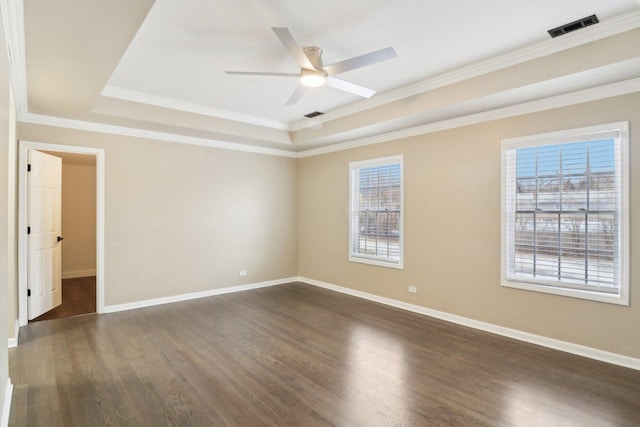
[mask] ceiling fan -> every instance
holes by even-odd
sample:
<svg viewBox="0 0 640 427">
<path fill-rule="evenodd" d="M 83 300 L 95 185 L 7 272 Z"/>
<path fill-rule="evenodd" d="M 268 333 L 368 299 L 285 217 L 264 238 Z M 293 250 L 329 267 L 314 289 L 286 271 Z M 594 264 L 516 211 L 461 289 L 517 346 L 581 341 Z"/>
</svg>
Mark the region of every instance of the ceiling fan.
<svg viewBox="0 0 640 427">
<path fill-rule="evenodd" d="M 288 77 L 299 77 L 299 84 L 289 99 L 287 105 L 296 104 L 303 95 L 308 87 L 317 87 L 325 85 L 362 97 L 369 98 L 375 94 L 374 90 L 336 78 L 334 75 L 395 58 L 397 55 L 393 47 L 389 47 L 338 62 L 324 67 L 322 60 L 322 49 L 318 47 L 309 47 L 301 48 L 295 40 L 288 29 L 284 27 L 271 27 L 284 46 L 300 67 L 300 73 L 247 72 L 243 71 L 224 71 L 228 74 Z"/>
</svg>

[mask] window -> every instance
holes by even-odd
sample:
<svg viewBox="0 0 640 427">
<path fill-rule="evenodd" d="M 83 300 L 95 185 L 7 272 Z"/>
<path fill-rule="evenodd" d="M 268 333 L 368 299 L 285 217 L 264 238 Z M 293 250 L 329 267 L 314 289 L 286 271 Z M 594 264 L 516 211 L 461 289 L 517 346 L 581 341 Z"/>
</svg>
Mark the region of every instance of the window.
<svg viewBox="0 0 640 427">
<path fill-rule="evenodd" d="M 502 285 L 506 286 L 627 305 L 628 304 L 628 124 L 624 122 L 502 141 L 503 174 L 502 187 Z"/>
<path fill-rule="evenodd" d="M 403 184 L 402 163 L 402 155 L 350 163 L 350 261 L 359 262 L 381 266 L 396 268 L 403 268 L 402 249 Z"/>
</svg>

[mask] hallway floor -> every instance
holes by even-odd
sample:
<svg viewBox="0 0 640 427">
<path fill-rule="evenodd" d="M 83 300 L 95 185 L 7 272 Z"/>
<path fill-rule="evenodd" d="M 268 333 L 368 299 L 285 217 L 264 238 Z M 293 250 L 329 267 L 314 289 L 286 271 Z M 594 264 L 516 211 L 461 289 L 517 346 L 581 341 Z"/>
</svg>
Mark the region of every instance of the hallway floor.
<svg viewBox="0 0 640 427">
<path fill-rule="evenodd" d="M 96 276 L 84 277 L 68 279 L 63 279 L 62 284 L 62 304 L 54 309 L 32 320 L 31 322 L 69 317 L 83 314 L 96 313 Z"/>
</svg>

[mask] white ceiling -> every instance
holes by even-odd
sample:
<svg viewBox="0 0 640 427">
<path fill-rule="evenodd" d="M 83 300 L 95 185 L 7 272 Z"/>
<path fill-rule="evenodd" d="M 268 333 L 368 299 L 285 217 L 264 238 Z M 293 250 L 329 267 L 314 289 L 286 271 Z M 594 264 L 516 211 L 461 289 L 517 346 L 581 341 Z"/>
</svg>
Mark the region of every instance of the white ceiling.
<svg viewBox="0 0 640 427">
<path fill-rule="evenodd" d="M 563 95 L 571 96 L 567 104 L 640 91 L 640 0 L 395 0 L 325 0 L 316 2 L 285 0 L 58 0 L 11 0 L 24 6 L 24 16 L 15 16 L 17 31 L 8 22 L 13 76 L 20 121 L 94 130 L 194 144 L 286 155 L 294 151 L 321 150 L 335 144 L 357 144 L 401 138 L 418 132 L 473 122 L 477 116 L 501 110 L 503 115 L 526 111 L 517 106 L 532 105 L 527 111 L 535 111 L 539 103 Z M 396 50 L 398 58 L 340 74 L 340 78 L 378 91 L 371 99 L 365 99 L 327 87 L 309 89 L 297 105 L 285 106 L 297 83 L 296 78 L 226 75 L 225 70 L 298 73 L 299 69 L 270 27 L 287 27 L 300 45 L 322 47 L 326 65 L 390 46 Z M 597 15 L 601 23 L 551 40 L 547 30 L 593 14 Z M 317 110 L 327 114 L 315 119 L 304 119 L 303 115 Z"/>
<path fill-rule="evenodd" d="M 319 46 L 324 50 L 323 61 L 328 64 L 390 46 L 394 47 L 398 55 L 396 59 L 344 73 L 340 77 L 383 93 L 470 63 L 549 38 L 546 30 L 595 13 L 602 20 L 639 6 L 635 0 L 455 0 L 393 0 L 326 0 L 314 2 L 294 0 L 188 0 L 157 0 L 109 81 L 110 86 L 173 100 L 204 106 L 232 114 L 236 113 L 288 124 L 301 120 L 304 114 L 314 111 L 327 112 L 361 100 L 356 96 L 327 87 L 309 90 L 297 105 L 284 105 L 298 83 L 293 78 L 226 75 L 223 70 L 297 72 L 299 68 L 270 29 L 275 26 L 287 26 L 301 46 Z"/>
</svg>

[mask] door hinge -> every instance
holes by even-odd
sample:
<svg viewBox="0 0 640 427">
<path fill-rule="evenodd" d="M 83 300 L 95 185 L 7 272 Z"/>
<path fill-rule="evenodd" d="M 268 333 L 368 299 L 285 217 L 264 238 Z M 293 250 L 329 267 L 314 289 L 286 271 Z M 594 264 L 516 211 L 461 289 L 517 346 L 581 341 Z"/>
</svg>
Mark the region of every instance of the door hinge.
<svg viewBox="0 0 640 427">
<path fill-rule="evenodd" d="M 31 289 L 28 289 L 27 292 L 27 296 L 30 297 L 31 295 Z"/>
<path fill-rule="evenodd" d="M 27 228 L 27 234 L 29 235 L 31 233 L 31 229 L 29 225 Z"/>
<path fill-rule="evenodd" d="M 28 164 L 27 167 L 27 172 L 30 172 L 31 170 L 31 164 Z"/>
</svg>

